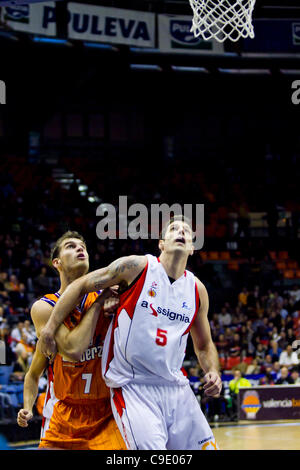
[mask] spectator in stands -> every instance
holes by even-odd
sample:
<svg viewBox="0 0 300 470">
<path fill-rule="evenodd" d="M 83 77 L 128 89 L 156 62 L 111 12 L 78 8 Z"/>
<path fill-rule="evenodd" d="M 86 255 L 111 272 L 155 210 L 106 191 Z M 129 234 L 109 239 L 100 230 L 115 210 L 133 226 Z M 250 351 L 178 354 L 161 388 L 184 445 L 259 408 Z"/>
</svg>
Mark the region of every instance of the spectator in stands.
<svg viewBox="0 0 300 470">
<path fill-rule="evenodd" d="M 34 346 L 30 341 L 26 332 L 23 327 L 21 335 L 21 339 L 18 343 L 15 348 L 15 352 L 18 356 L 19 353 L 25 352 L 27 353 L 29 365 L 31 363 L 35 347 Z"/>
<path fill-rule="evenodd" d="M 241 345 L 240 336 L 238 333 L 234 333 L 232 340 L 229 344 L 229 356 L 232 357 L 239 357 L 241 354 Z"/>
<path fill-rule="evenodd" d="M 280 360 L 279 359 L 282 349 L 278 347 L 278 345 L 277 341 L 271 341 L 270 344 L 271 347 L 270 348 L 268 351 L 268 354 L 271 356 L 272 360 L 273 363 Z"/>
<path fill-rule="evenodd" d="M 285 320 L 289 313 L 290 313 L 288 307 L 289 309 L 289 300 L 286 298 L 284 298 L 281 306 L 279 312 L 283 320 Z"/>
<path fill-rule="evenodd" d="M 226 328 L 225 330 L 224 337 L 226 341 L 228 341 L 229 345 L 233 340 L 233 336 L 234 334 L 231 328 Z"/>
<path fill-rule="evenodd" d="M 6 289 L 5 288 L 5 283 L 7 282 L 8 276 L 7 272 L 0 272 L 0 298 L 4 300 L 8 298 L 8 293 Z"/>
<path fill-rule="evenodd" d="M 199 369 L 196 365 L 196 367 L 190 367 L 188 371 L 188 377 L 190 385 L 193 391 L 196 396 L 199 396 L 200 390 L 199 392 L 200 382 L 200 376 Z"/>
<path fill-rule="evenodd" d="M 0 330 L 0 340 L 5 342 L 5 353 L 6 355 L 5 360 L 7 365 L 10 365 L 15 361 L 16 357 L 15 353 L 12 351 L 11 344 L 12 339 L 11 338 L 10 333 L 10 329 L 9 325 L 5 322 L 4 321 L 1 325 Z"/>
<path fill-rule="evenodd" d="M 273 364 L 272 360 L 272 356 L 270 354 L 266 354 L 265 358 L 261 366 L 262 367 L 262 371 L 265 373 L 268 368 L 272 369 Z"/>
<path fill-rule="evenodd" d="M 241 371 L 239 370 L 235 370 L 234 373 L 234 377 L 229 383 L 229 389 L 232 400 L 232 419 L 235 420 L 237 419 L 237 407 L 239 388 L 242 387 L 251 387 L 251 384 L 249 380 L 243 377 Z"/>
<path fill-rule="evenodd" d="M 288 344 L 286 348 L 281 353 L 279 358 L 279 362 L 281 366 L 285 366 L 289 368 L 293 366 L 297 366 L 299 364 L 299 360 L 296 352 L 292 350 L 292 345 Z"/>
<path fill-rule="evenodd" d="M 246 370 L 245 375 L 258 374 L 259 374 L 261 370 L 261 366 L 258 364 L 258 360 L 255 358 L 253 358 L 251 363 L 248 365 Z"/>
<path fill-rule="evenodd" d="M 268 334 L 269 338 L 269 342 L 268 340 L 269 345 L 270 345 L 272 341 L 278 341 L 279 337 L 280 336 L 278 332 L 278 328 L 275 326 L 273 326 L 271 330 L 269 330 Z M 270 323 L 269 324 L 270 326 Z"/>
<path fill-rule="evenodd" d="M 29 320 L 25 320 L 24 322 L 23 333 L 26 335 L 27 343 L 31 345 L 31 346 L 35 346 L 37 339 L 34 326 L 33 325 Z"/>
<path fill-rule="evenodd" d="M 49 277 L 48 274 L 46 266 L 42 266 L 40 272 L 38 276 L 34 278 L 33 283 L 36 297 L 37 296 L 44 294 L 43 293 L 51 291 L 51 282 Z"/>
<path fill-rule="evenodd" d="M 299 372 L 298 368 L 293 368 L 290 375 L 293 380 L 293 383 L 297 385 L 300 385 L 300 381 Z"/>
<path fill-rule="evenodd" d="M 227 307 L 223 307 L 221 310 L 221 312 L 219 315 L 219 322 L 223 327 L 227 327 L 231 325 L 231 319 L 232 321 L 231 315 L 227 309 L 225 308 Z"/>
<path fill-rule="evenodd" d="M 286 347 L 288 345 L 288 341 L 286 339 L 286 332 L 283 330 L 281 330 L 279 336 L 279 338 L 277 342 L 279 348 L 283 351 Z"/>
<path fill-rule="evenodd" d="M 226 341 L 224 334 L 220 334 L 216 342 L 215 343 L 218 351 L 219 357 L 223 358 L 228 356 L 228 350 L 229 344 L 227 340 Z"/>
<path fill-rule="evenodd" d="M 292 300 L 293 303 L 295 303 L 299 301 L 300 299 L 300 286 L 299 286 L 295 284 L 293 287 L 293 289 L 287 292 Z"/>
<path fill-rule="evenodd" d="M 262 365 L 265 359 L 266 354 L 266 350 L 265 346 L 261 343 L 259 342 L 257 345 L 255 353 L 255 356 L 257 360 L 259 365 Z"/>
<path fill-rule="evenodd" d="M 15 351 L 16 345 L 21 341 L 22 337 L 23 330 L 24 326 L 24 323 L 20 321 L 21 322 L 18 322 L 16 326 L 12 329 L 11 334 L 12 344 L 11 342 L 11 347 L 14 353 Z"/>
<path fill-rule="evenodd" d="M 242 305 L 245 306 L 247 305 L 248 290 L 247 287 L 243 287 L 242 290 L 238 296 L 239 303 L 240 301 Z"/>
<path fill-rule="evenodd" d="M 272 375 L 275 382 L 276 382 L 276 380 L 280 378 L 281 374 L 281 366 L 279 362 L 280 361 L 277 361 L 273 363 L 273 368 Z"/>
<path fill-rule="evenodd" d="M 280 370 L 280 378 L 276 380 L 275 384 L 278 385 L 283 385 L 294 384 L 293 378 L 289 375 L 289 371 L 287 367 L 286 366 L 282 366 Z"/>
<path fill-rule="evenodd" d="M 289 329 L 293 329 L 294 323 L 294 321 L 292 315 L 289 314 L 285 320 L 285 328 L 286 334 Z M 288 341 L 287 337 L 286 340 Z"/>
<path fill-rule="evenodd" d="M 265 371 L 264 376 L 259 379 L 259 385 L 274 385 L 275 383 L 274 378 L 272 374 L 272 367 L 267 367 Z"/>
<path fill-rule="evenodd" d="M 0 327 L 2 323 L 5 319 L 5 313 L 4 309 L 2 305 L 0 305 Z"/>
<path fill-rule="evenodd" d="M 25 375 L 27 372 L 30 366 L 31 358 L 30 354 L 24 349 L 18 348 L 16 352 L 17 358 L 16 362 L 15 362 L 11 378 L 12 381 L 16 381 L 23 382 L 24 380 Z"/>
<path fill-rule="evenodd" d="M 289 328 L 287 329 L 286 340 L 287 340 L 289 345 L 292 345 L 293 343 L 296 339 L 296 337 L 294 333 L 293 328 Z"/>
</svg>

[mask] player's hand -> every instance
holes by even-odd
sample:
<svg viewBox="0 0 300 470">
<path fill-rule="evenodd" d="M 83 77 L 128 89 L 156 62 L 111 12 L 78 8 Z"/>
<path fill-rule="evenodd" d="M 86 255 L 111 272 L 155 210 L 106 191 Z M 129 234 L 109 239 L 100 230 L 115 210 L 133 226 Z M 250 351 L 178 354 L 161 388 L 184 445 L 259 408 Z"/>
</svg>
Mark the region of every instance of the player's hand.
<svg viewBox="0 0 300 470">
<path fill-rule="evenodd" d="M 219 373 L 214 371 L 212 371 L 205 374 L 204 379 L 206 383 L 205 384 L 203 388 L 207 396 L 216 397 L 216 398 L 220 396 L 221 391 L 222 387 L 222 382 Z"/>
<path fill-rule="evenodd" d="M 41 331 L 40 337 L 37 343 L 37 347 L 43 355 L 44 354 L 49 360 L 50 364 L 52 364 L 56 355 L 57 351 L 57 348 L 54 336 L 54 334 L 45 326 Z"/>
<path fill-rule="evenodd" d="M 117 310 L 119 306 L 119 298 L 115 297 L 111 297 L 107 299 L 106 299 L 104 303 L 103 310 L 103 314 L 108 317 L 116 313 Z"/>
<path fill-rule="evenodd" d="M 33 415 L 31 411 L 24 409 L 20 409 L 17 416 L 17 422 L 20 427 L 28 427 L 28 421 L 32 419 Z"/>
<path fill-rule="evenodd" d="M 97 300 L 101 305 L 102 306 L 102 310 L 105 316 L 110 316 L 115 313 L 119 305 L 119 301 L 118 286 L 115 286 L 104 289 L 98 297 Z"/>
</svg>

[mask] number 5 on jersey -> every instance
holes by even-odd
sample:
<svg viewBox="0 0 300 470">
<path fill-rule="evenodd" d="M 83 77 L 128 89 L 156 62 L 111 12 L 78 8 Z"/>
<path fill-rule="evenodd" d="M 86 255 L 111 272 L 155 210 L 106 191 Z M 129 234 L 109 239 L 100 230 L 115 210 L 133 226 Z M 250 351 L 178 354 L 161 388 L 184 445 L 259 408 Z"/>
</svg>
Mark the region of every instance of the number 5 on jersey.
<svg viewBox="0 0 300 470">
<path fill-rule="evenodd" d="M 163 330 L 159 328 L 157 330 L 156 341 L 155 341 L 157 345 L 161 346 L 165 346 L 167 343 L 167 330 Z"/>
</svg>

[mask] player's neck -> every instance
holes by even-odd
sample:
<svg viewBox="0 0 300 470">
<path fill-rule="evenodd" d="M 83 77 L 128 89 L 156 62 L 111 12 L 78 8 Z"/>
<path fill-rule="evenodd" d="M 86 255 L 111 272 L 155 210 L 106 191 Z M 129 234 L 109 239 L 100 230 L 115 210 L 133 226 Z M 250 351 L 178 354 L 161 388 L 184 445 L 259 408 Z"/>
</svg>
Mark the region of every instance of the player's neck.
<svg viewBox="0 0 300 470">
<path fill-rule="evenodd" d="M 181 255 L 177 256 L 178 255 L 174 254 L 171 255 L 164 252 L 159 256 L 159 259 L 165 270 L 168 276 L 176 280 L 180 278 L 183 275 L 186 268 L 187 261 L 186 257 Z"/>
<path fill-rule="evenodd" d="M 62 294 L 66 289 L 72 282 L 80 277 L 81 276 L 77 274 L 79 273 L 60 273 L 60 283 L 59 294 Z"/>
</svg>

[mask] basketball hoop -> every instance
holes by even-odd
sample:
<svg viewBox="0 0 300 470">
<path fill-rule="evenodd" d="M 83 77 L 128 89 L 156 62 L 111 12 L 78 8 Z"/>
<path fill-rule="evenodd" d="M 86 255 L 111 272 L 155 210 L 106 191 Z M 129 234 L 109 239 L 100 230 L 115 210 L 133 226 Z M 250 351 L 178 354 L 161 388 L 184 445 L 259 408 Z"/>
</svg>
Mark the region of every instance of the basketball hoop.
<svg viewBox="0 0 300 470">
<path fill-rule="evenodd" d="M 214 39 L 221 43 L 228 39 L 235 42 L 242 37 L 245 38 L 249 37 L 254 39 L 254 32 L 252 22 L 252 15 L 256 0 L 189 0 L 194 13 L 191 31 L 195 37 L 201 36 L 204 40 Z"/>
</svg>

